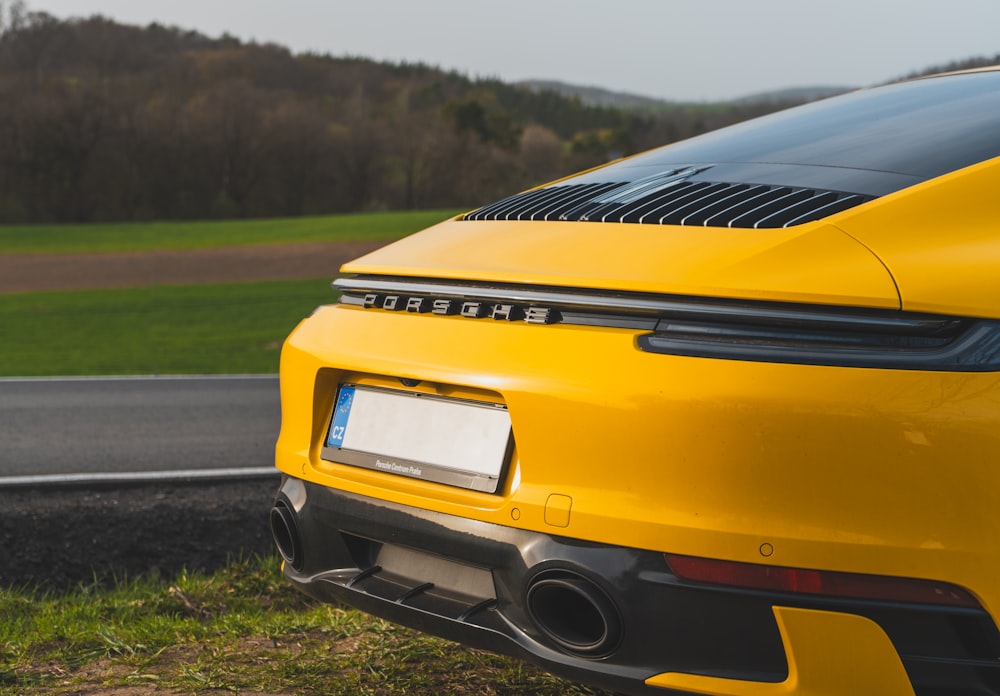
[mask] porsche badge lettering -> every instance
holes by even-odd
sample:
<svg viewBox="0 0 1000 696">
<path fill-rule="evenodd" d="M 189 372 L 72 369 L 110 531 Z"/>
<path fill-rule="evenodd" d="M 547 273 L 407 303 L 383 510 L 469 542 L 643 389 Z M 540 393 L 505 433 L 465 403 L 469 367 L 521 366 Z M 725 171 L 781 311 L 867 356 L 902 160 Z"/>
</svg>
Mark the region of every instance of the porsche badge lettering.
<svg viewBox="0 0 1000 696">
<path fill-rule="evenodd" d="M 468 318 L 491 318 L 498 321 L 521 321 L 534 324 L 549 324 L 558 321 L 558 312 L 550 307 L 532 306 L 506 302 L 492 302 L 477 300 L 465 300 L 437 297 L 369 293 L 364 296 L 363 307 L 393 311 L 404 311 L 412 313 L 429 313 L 446 316 L 457 315 Z"/>
</svg>

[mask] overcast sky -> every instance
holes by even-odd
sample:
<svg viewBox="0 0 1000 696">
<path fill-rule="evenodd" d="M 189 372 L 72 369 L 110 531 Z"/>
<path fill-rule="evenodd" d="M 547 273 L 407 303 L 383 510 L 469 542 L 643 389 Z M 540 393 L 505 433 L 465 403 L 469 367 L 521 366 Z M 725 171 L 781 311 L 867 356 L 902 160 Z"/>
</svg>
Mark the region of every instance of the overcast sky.
<svg viewBox="0 0 1000 696">
<path fill-rule="evenodd" d="M 509 81 L 532 78 L 551 79 L 675 100 L 717 100 L 792 86 L 867 86 L 951 60 L 1000 54 L 1000 0 L 838 0 L 834 3 L 802 0 L 342 0 L 27 0 L 29 8 L 61 17 L 103 15 L 123 22 L 143 25 L 153 22 L 196 30 L 214 37 L 226 32 L 246 40 L 278 43 L 294 50 L 425 63 L 475 76 L 497 77 Z"/>
</svg>

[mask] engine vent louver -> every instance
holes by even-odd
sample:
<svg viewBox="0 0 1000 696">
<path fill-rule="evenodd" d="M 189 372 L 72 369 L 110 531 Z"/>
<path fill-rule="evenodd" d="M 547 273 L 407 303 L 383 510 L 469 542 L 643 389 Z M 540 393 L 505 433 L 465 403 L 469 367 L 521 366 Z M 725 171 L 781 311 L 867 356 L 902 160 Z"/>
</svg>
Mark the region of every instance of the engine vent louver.
<svg viewBox="0 0 1000 696">
<path fill-rule="evenodd" d="M 872 200 L 872 196 L 797 187 L 691 181 L 681 174 L 648 181 L 557 185 L 517 194 L 467 214 L 464 220 L 513 220 L 602 222 L 743 228 L 782 228 L 817 220 Z"/>
</svg>

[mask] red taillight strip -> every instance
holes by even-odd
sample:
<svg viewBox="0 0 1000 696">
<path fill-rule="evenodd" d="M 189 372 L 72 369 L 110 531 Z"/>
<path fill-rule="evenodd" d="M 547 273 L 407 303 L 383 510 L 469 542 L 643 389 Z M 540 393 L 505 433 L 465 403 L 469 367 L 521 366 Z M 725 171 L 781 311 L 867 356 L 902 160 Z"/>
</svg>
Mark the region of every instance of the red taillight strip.
<svg viewBox="0 0 1000 696">
<path fill-rule="evenodd" d="M 982 609 L 980 603 L 967 590 L 948 583 L 908 578 L 790 568 L 668 554 L 663 554 L 672 573 L 684 580 L 753 589 L 880 601 L 927 604 Z"/>
</svg>

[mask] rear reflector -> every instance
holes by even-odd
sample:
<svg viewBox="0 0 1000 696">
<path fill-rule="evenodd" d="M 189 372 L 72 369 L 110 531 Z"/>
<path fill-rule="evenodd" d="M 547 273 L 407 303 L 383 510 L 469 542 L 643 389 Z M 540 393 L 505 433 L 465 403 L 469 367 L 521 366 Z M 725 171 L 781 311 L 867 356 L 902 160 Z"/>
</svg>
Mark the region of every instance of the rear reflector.
<svg viewBox="0 0 1000 696">
<path fill-rule="evenodd" d="M 664 554 L 667 564 L 673 573 L 684 580 L 753 589 L 880 601 L 941 605 L 981 609 L 981 605 L 967 590 L 947 583 L 917 579 L 801 569 L 708 559 L 670 554 Z"/>
</svg>

